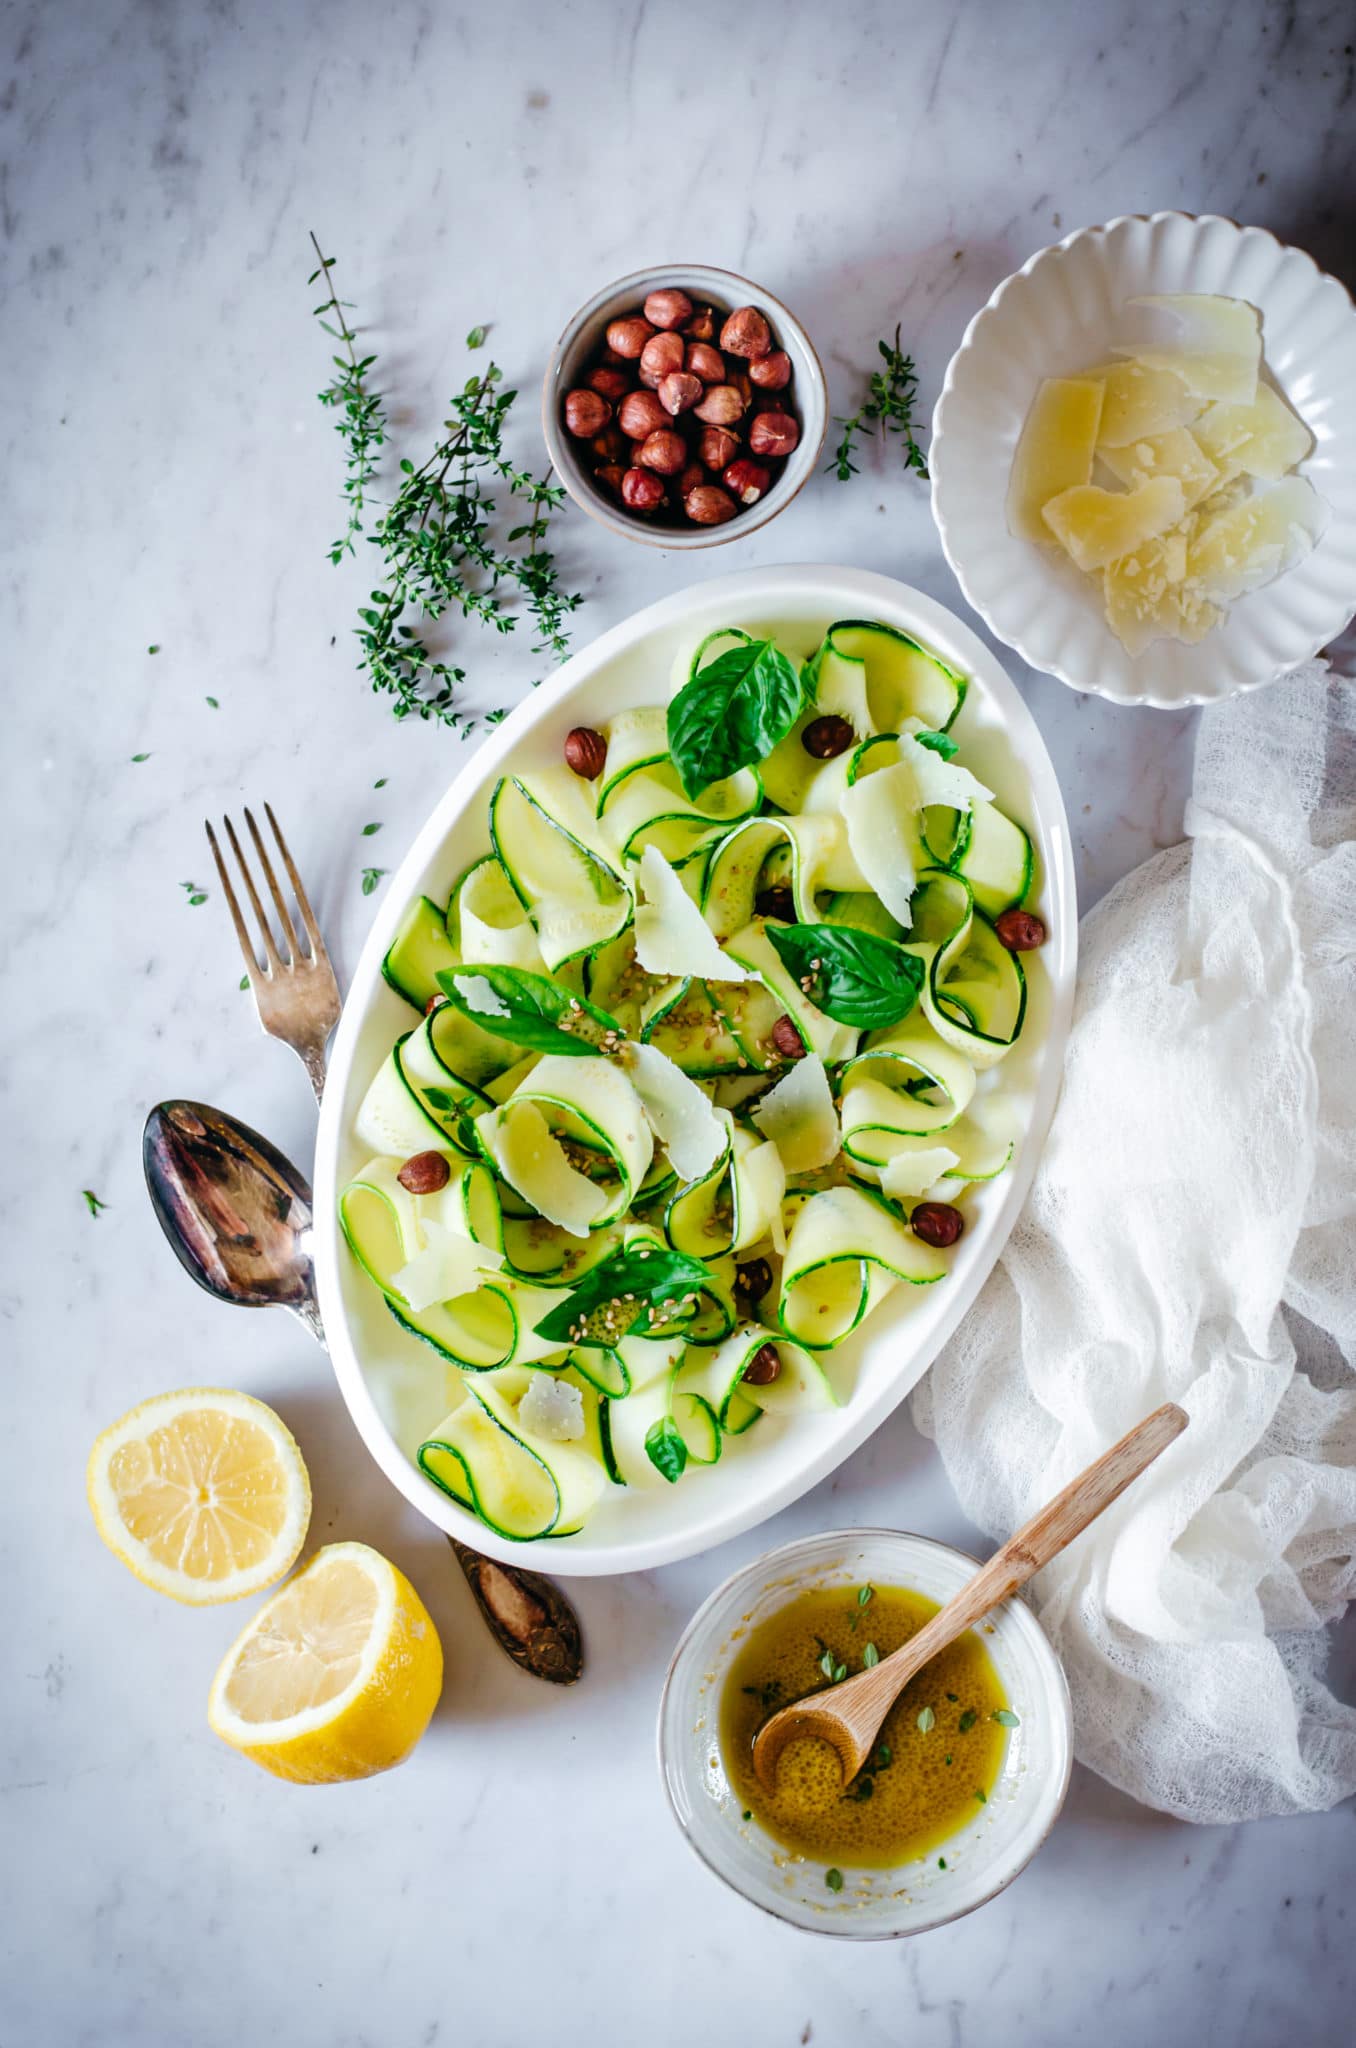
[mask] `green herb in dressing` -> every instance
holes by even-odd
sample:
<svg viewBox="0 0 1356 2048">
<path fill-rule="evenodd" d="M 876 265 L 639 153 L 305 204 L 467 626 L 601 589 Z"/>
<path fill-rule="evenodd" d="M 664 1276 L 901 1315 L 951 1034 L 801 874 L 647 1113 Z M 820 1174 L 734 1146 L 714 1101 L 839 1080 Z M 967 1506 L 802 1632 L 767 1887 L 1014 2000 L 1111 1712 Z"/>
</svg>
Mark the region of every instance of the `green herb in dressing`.
<svg viewBox="0 0 1356 2048">
<path fill-rule="evenodd" d="M 971 1631 L 929 1663 L 891 1707 L 868 1765 L 848 1787 L 843 1785 L 836 1753 L 818 1739 L 793 1740 L 782 1753 L 776 1792 L 769 1796 L 752 1771 L 752 1743 L 759 1727 L 775 1708 L 853 1675 L 907 1642 L 938 1610 L 936 1603 L 907 1588 L 847 1586 L 805 1591 L 751 1632 L 731 1664 L 721 1696 L 720 1741 L 727 1777 L 739 1804 L 784 1846 L 830 1866 L 829 1885 L 840 1867 L 889 1867 L 925 1856 L 976 1819 L 1003 1766 L 1008 1729 L 1017 1724 L 980 1635 Z M 869 1601 L 872 1641 L 863 1644 L 855 1626 Z"/>
</svg>

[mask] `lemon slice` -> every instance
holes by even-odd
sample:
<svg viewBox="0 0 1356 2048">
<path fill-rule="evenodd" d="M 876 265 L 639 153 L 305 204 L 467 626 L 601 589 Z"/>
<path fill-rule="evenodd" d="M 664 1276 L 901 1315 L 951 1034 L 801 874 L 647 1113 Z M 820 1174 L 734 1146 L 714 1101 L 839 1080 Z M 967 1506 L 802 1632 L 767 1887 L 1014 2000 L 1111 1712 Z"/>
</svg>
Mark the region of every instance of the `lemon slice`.
<svg viewBox="0 0 1356 2048">
<path fill-rule="evenodd" d="M 365 1544 L 346 1542 L 327 1546 L 269 1600 L 236 1640 L 217 1671 L 209 1697 L 208 1723 L 223 1740 L 278 1777 L 309 1784 L 345 1782 L 387 1771 L 407 1758 L 428 1725 L 442 1689 L 443 1657 L 437 1630 L 414 1589 L 397 1568 Z"/>
<path fill-rule="evenodd" d="M 137 1405 L 97 1438 L 87 1466 L 87 1493 L 98 1531 L 106 1545 L 148 1586 L 188 1604 L 215 1604 L 245 1597 L 271 1586 L 289 1570 L 305 1539 L 311 1511 L 310 1483 L 298 1446 L 280 1418 L 267 1406 L 243 1393 L 221 1389 L 189 1388 L 156 1396 Z"/>
</svg>

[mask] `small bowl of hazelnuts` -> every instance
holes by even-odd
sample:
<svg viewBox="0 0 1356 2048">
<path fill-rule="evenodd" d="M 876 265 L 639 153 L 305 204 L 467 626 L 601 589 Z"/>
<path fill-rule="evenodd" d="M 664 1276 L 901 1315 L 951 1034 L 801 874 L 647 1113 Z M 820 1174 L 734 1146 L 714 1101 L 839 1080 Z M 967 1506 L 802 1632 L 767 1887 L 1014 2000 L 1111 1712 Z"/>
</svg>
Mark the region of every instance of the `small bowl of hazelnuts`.
<svg viewBox="0 0 1356 2048">
<path fill-rule="evenodd" d="M 631 274 L 599 292 L 572 317 L 555 347 L 544 382 L 543 423 L 548 452 L 561 480 L 579 507 L 622 536 L 669 549 L 710 546 L 756 530 L 790 502 L 816 467 L 828 424 L 825 374 L 807 334 L 787 308 L 767 292 L 732 273 L 704 266 L 671 265 Z"/>
</svg>

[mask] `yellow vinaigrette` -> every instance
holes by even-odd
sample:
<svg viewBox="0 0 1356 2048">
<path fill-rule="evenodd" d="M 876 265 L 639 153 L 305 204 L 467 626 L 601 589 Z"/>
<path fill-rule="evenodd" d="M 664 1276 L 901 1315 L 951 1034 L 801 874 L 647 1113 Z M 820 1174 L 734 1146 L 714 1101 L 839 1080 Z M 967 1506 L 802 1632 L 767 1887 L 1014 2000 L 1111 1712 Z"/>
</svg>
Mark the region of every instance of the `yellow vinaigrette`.
<svg viewBox="0 0 1356 2048">
<path fill-rule="evenodd" d="M 731 1664 L 721 1699 L 720 1748 L 734 1797 L 774 1838 L 793 1851 L 834 1866 L 890 1867 L 922 1857 L 964 1828 L 980 1812 L 999 1776 L 1014 1718 L 980 1633 L 969 1632 L 933 1659 L 911 1682 L 886 1716 L 871 1763 L 849 1787 L 842 1784 L 837 1753 L 815 1737 L 788 1742 L 780 1760 L 775 1794 L 765 1793 L 752 1768 L 752 1745 L 759 1726 L 776 1709 L 835 1682 L 828 1669 L 850 1676 L 903 1645 L 938 1611 L 938 1603 L 908 1588 L 842 1586 L 803 1592 L 752 1631 Z"/>
</svg>

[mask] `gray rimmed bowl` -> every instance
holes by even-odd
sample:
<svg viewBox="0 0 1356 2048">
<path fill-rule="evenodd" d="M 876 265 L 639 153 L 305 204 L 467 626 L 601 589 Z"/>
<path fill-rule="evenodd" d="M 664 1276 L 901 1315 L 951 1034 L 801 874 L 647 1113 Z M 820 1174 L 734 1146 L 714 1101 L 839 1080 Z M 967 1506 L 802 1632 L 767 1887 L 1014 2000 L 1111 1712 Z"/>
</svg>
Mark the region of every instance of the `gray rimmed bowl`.
<svg viewBox="0 0 1356 2048">
<path fill-rule="evenodd" d="M 570 318 L 551 353 L 543 385 L 542 410 L 543 431 L 551 461 L 573 501 L 587 514 L 622 537 L 660 548 L 691 549 L 714 546 L 749 535 L 768 523 L 796 496 L 817 465 L 828 427 L 827 385 L 822 365 L 805 329 L 785 305 L 764 288 L 736 274 L 701 264 L 664 264 L 629 274 L 599 291 Z M 768 316 L 776 342 L 792 360 L 791 398 L 801 426 L 801 439 L 763 499 L 719 526 L 697 526 L 682 518 L 642 518 L 628 511 L 598 486 L 561 419 L 564 395 L 576 385 L 601 348 L 606 327 L 613 318 L 638 311 L 648 293 L 663 286 L 682 288 L 698 304 L 709 304 L 722 314 L 744 305 L 755 305 Z"/>
</svg>

